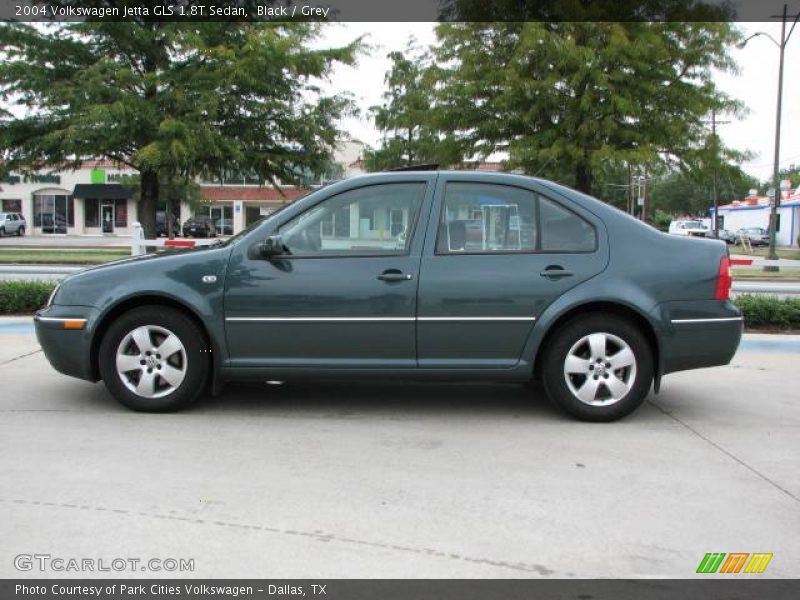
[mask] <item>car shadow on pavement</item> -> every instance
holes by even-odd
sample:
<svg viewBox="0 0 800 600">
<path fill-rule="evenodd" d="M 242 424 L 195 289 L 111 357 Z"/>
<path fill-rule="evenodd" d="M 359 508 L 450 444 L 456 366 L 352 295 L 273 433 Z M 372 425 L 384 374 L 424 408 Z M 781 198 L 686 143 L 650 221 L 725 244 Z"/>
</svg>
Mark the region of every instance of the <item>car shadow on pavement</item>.
<svg viewBox="0 0 800 600">
<path fill-rule="evenodd" d="M 397 419 L 432 418 L 488 418 L 529 419 L 541 422 L 579 423 L 552 405 L 547 399 L 541 385 L 481 383 L 358 382 L 304 381 L 272 385 L 262 382 L 231 382 L 217 395 L 204 394 L 196 404 L 176 414 L 190 416 L 217 414 L 231 416 L 298 418 L 336 418 L 351 419 L 378 417 Z M 62 397 L 60 405 L 66 411 L 112 412 L 136 414 L 116 402 L 101 383 L 88 385 L 66 406 Z M 644 405 L 625 418 L 626 422 L 656 422 L 668 418 L 669 406 L 654 406 L 646 400 Z"/>
<path fill-rule="evenodd" d="M 506 416 L 513 418 L 534 416 L 538 418 L 560 420 L 566 418 L 548 402 L 541 387 L 515 384 L 485 384 L 341 382 L 292 382 L 276 385 L 237 382 L 226 385 L 224 392 L 216 397 L 206 395 L 193 407 L 192 412 L 244 412 L 268 415 L 272 414 L 306 416 L 322 413 L 344 417 L 387 415 L 409 417 L 413 416 L 458 415 Z"/>
</svg>

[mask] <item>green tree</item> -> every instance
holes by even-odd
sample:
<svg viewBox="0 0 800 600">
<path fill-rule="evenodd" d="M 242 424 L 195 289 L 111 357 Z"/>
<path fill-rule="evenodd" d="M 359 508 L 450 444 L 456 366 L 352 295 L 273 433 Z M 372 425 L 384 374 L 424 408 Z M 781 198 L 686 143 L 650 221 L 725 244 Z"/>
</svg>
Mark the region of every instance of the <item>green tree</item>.
<svg viewBox="0 0 800 600">
<path fill-rule="evenodd" d="M 449 164 L 460 160 L 460 153 L 438 134 L 435 117 L 431 113 L 435 110 L 434 99 L 437 71 L 432 64 L 430 55 L 422 52 L 411 39 L 405 52 L 392 52 L 387 56 L 392 62 L 391 68 L 386 74 L 384 82 L 387 89 L 383 95 L 383 105 L 370 107 L 370 112 L 377 128 L 384 135 L 380 149 L 367 151 L 364 157 L 368 171 L 374 171 L 406 165 L 429 163 Z"/>
<path fill-rule="evenodd" d="M 508 167 L 548 176 L 588 193 L 595 191 L 596 173 L 623 164 L 685 164 L 695 160 L 707 137 L 704 120 L 712 109 L 734 111 L 740 106 L 718 90 L 711 79 L 712 69 L 733 70 L 726 48 L 739 37 L 730 23 L 573 22 L 569 23 L 521 23 L 449 23 L 438 26 L 437 63 L 447 65 L 438 76 L 443 83 L 436 99 L 439 125 L 465 155 L 472 152 L 485 156 L 503 147 L 509 154 Z"/>
<path fill-rule="evenodd" d="M 159 172 L 159 201 L 155 207 L 159 210 L 163 208 L 167 214 L 177 214 L 182 203 L 186 204 L 194 211 L 200 209 L 206 202 L 202 195 L 202 189 L 195 179 L 187 174 L 163 171 Z M 119 183 L 137 190 L 133 195 L 138 202 L 141 179 L 140 175 L 126 175 L 119 178 Z M 175 235 L 180 235 L 179 231 L 173 231 L 173 223 L 171 219 L 166 219 L 167 235 L 170 239 Z"/>
<path fill-rule="evenodd" d="M 707 216 L 713 204 L 713 174 L 709 168 L 690 172 L 673 171 L 653 181 L 651 188 L 651 206 L 654 211 L 659 210 L 674 217 L 682 215 Z M 720 167 L 719 174 L 721 205 L 746 197 L 750 189 L 760 187 L 757 179 L 743 172 L 738 166 L 731 164 L 724 164 Z"/>
<path fill-rule="evenodd" d="M 348 97 L 323 95 L 318 82 L 328 75 L 334 62 L 352 63 L 360 42 L 333 49 L 310 49 L 309 44 L 318 36 L 320 25 L 305 23 L 158 22 L 144 19 L 134 22 L 89 22 L 39 26 L 21 23 L 0 23 L 0 47 L 6 55 L 0 66 L 0 100 L 17 107 L 18 116 L 0 116 L 0 147 L 9 166 L 22 170 L 57 164 L 77 165 L 84 158 L 106 157 L 130 166 L 140 172 L 139 215 L 147 236 L 155 234 L 155 214 L 159 193 L 159 173 L 172 173 L 190 177 L 200 172 L 238 171 L 255 174 L 262 183 L 295 183 L 305 170 L 320 171 L 327 166 L 337 134 L 334 122 L 353 107 Z M 68 4 L 70 0 L 50 1 L 46 5 Z"/>
<path fill-rule="evenodd" d="M 800 167 L 793 164 L 786 168 L 782 169 L 779 173 L 779 177 L 781 181 L 788 180 L 791 182 L 792 189 L 800 188 Z M 763 185 L 764 189 L 773 187 L 773 182 L 770 180 Z"/>
</svg>

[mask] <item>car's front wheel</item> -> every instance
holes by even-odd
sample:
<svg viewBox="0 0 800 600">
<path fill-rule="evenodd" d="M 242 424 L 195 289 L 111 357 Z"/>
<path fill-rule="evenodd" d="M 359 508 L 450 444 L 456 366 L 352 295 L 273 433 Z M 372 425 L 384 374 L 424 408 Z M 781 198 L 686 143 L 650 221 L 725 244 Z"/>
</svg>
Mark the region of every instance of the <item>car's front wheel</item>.
<svg viewBox="0 0 800 600">
<path fill-rule="evenodd" d="M 635 410 L 644 400 L 650 389 L 653 378 L 653 356 L 648 341 L 639 328 L 623 318 L 613 315 L 596 313 L 580 316 L 568 322 L 557 331 L 545 350 L 541 375 L 547 395 L 557 406 L 578 419 L 589 421 L 612 421 L 623 417 Z"/>
<path fill-rule="evenodd" d="M 25 228 L 26 227 L 22 226 L 17 230 L 17 234 L 20 238 L 21 237 L 25 235 Z"/>
<path fill-rule="evenodd" d="M 146 306 L 131 310 L 115 320 L 104 335 L 99 350 L 99 365 L 101 377 L 110 393 L 124 405 L 134 410 L 150 412 L 164 412 L 177 410 L 188 406 L 198 398 L 206 385 L 209 359 L 208 345 L 199 326 L 185 314 L 172 308 L 160 306 Z"/>
</svg>

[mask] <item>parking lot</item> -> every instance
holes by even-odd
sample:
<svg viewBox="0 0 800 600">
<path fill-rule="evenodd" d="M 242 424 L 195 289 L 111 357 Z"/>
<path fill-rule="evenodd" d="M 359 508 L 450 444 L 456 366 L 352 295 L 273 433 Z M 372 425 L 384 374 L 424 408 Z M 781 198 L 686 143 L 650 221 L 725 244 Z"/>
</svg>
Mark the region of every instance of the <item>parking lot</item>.
<svg viewBox="0 0 800 600">
<path fill-rule="evenodd" d="M 561 415 L 536 392 L 516 385 L 329 384 L 235 385 L 221 397 L 204 399 L 189 412 L 167 415 L 135 414 L 117 405 L 101 386 L 61 376 L 48 367 L 26 320 L 4 320 L 0 325 L 0 577 L 27 576 L 13 567 L 19 553 L 43 553 L 66 558 L 193 558 L 196 570 L 168 576 L 212 577 L 691 577 L 706 552 L 773 552 L 765 577 L 800 576 L 800 400 L 800 337 L 748 336 L 731 366 L 668 376 L 661 392 L 625 421 L 608 424 L 580 424 Z M 33 573 L 29 576 L 81 576 L 77 573 Z"/>
</svg>

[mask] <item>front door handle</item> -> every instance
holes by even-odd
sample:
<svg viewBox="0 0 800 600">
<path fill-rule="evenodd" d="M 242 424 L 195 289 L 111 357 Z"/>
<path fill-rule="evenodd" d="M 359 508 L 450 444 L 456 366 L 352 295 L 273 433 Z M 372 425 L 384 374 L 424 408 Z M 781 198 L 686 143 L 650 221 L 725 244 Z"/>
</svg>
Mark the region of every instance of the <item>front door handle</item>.
<svg viewBox="0 0 800 600">
<path fill-rule="evenodd" d="M 413 276 L 409 274 L 404 273 L 399 270 L 395 269 L 389 269 L 377 276 L 377 279 L 387 282 L 396 282 L 412 280 Z"/>
<path fill-rule="evenodd" d="M 540 272 L 540 276 L 544 277 L 551 280 L 555 280 L 567 277 L 570 277 L 574 275 L 572 272 L 564 270 L 560 265 L 550 265 L 544 270 Z"/>
</svg>

